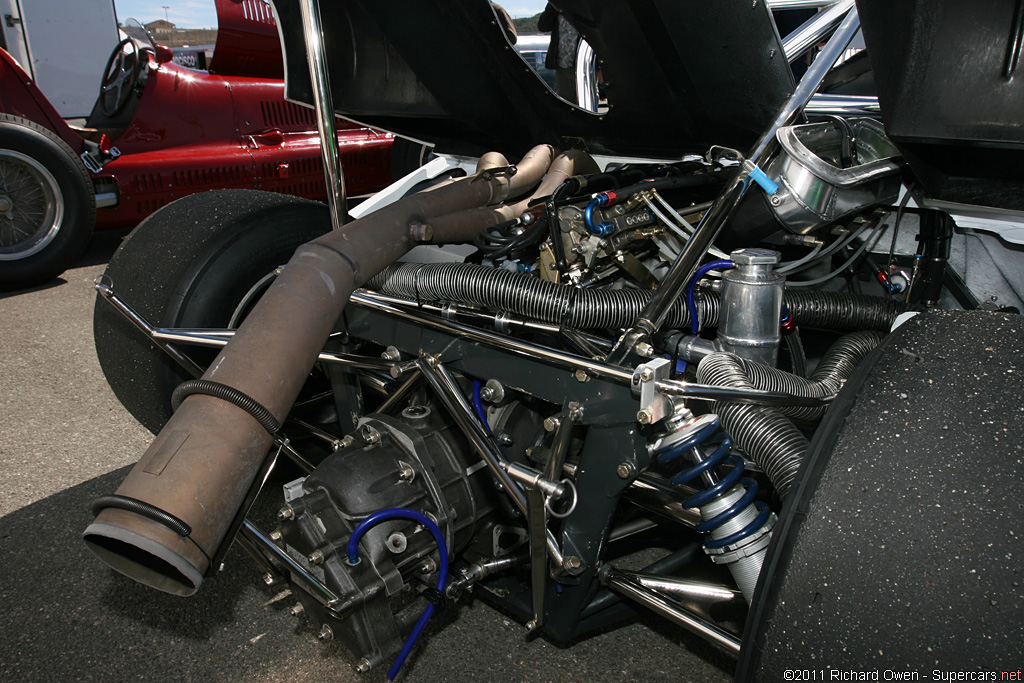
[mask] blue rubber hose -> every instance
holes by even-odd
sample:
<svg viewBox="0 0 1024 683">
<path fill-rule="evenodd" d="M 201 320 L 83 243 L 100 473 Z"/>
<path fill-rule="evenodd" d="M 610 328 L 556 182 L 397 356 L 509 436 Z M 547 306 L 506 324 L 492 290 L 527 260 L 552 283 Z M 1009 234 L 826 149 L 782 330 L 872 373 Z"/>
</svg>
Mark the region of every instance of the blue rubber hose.
<svg viewBox="0 0 1024 683">
<path fill-rule="evenodd" d="M 594 218 L 593 213 L 596 208 L 605 206 L 610 202 L 606 193 L 600 193 L 588 204 L 584 212 L 584 221 L 585 225 L 590 232 L 600 237 L 606 237 L 614 231 L 614 224 L 609 222 L 604 222 L 594 223 Z"/>
<path fill-rule="evenodd" d="M 686 304 L 690 319 L 692 334 L 696 336 L 700 332 L 695 300 L 695 291 L 696 283 L 705 275 L 712 270 L 730 269 L 736 266 L 731 260 L 717 260 L 701 266 L 697 269 L 692 277 L 688 282 L 686 288 Z"/>
<path fill-rule="evenodd" d="M 472 390 L 472 399 L 475 410 L 478 416 L 487 429 L 488 433 L 493 437 L 493 433 L 487 420 L 481 397 L 481 382 L 478 380 L 474 380 Z"/>
<path fill-rule="evenodd" d="M 448 552 L 442 533 L 436 524 L 420 512 L 405 508 L 390 508 L 373 513 L 365 518 L 354 530 L 348 542 L 346 549 L 349 563 L 354 565 L 358 560 L 358 543 L 367 530 L 384 521 L 398 518 L 411 520 L 423 525 L 432 535 L 438 547 L 440 558 L 438 578 L 435 588 L 443 594 L 446 584 L 448 568 Z M 416 641 L 435 611 L 435 604 L 429 602 L 387 673 L 388 680 L 393 680 L 404 663 Z"/>
</svg>

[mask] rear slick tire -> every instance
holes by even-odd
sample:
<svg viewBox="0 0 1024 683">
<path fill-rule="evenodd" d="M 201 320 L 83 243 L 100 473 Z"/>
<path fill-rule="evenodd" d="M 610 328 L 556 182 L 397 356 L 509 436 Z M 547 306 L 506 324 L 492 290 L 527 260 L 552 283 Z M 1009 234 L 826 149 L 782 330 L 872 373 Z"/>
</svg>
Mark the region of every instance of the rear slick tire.
<svg viewBox="0 0 1024 683">
<path fill-rule="evenodd" d="M 978 311 L 945 311 L 920 314 L 897 329 L 864 361 L 830 408 L 808 451 L 808 459 L 786 503 L 775 530 L 748 619 L 736 680 L 741 681 L 821 680 L 834 680 L 826 669 L 868 673 L 953 671 L 1017 671 L 1024 657 L 1019 621 L 1024 603 L 1024 387 L 1024 317 Z M 820 677 L 792 679 L 792 671 L 815 673 Z"/>
<path fill-rule="evenodd" d="M 120 298 L 157 327 L 227 327 L 236 308 L 253 286 L 289 260 L 296 248 L 330 230 L 330 219 L 327 207 L 319 202 L 255 190 L 220 190 L 191 195 L 170 204 L 148 217 L 129 235 L 111 259 L 103 278 Z M 156 434 L 171 415 L 170 396 L 176 386 L 192 377 L 99 295 L 94 309 L 94 335 L 97 354 L 105 377 L 121 404 L 146 428 Z M 202 365 L 214 357 L 212 351 L 190 347 L 178 347 Z"/>
</svg>

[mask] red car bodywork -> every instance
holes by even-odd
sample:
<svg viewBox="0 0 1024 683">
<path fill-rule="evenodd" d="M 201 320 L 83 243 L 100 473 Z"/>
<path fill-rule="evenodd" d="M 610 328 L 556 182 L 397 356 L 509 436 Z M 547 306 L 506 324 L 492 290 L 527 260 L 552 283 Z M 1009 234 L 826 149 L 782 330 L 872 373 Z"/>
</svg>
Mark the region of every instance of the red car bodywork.
<svg viewBox="0 0 1024 683">
<path fill-rule="evenodd" d="M 112 142 L 122 154 L 91 174 L 98 195 L 117 190 L 117 205 L 97 209 L 96 229 L 132 226 L 172 200 L 197 192 L 219 188 L 253 188 L 316 199 L 326 197 L 316 121 L 311 110 L 285 101 L 280 48 L 273 18 L 263 0 L 218 0 L 219 37 L 209 73 L 194 71 L 170 62 L 160 63 L 149 53 L 148 75 L 129 126 Z M 11 56 L 0 49 L 0 112 L 31 120 L 53 131 L 79 155 L 86 151 L 83 137 L 98 141 L 99 132 L 69 126 Z M 393 136 L 338 120 L 338 143 L 348 192 L 353 195 L 376 191 L 391 182 L 390 151 Z"/>
</svg>

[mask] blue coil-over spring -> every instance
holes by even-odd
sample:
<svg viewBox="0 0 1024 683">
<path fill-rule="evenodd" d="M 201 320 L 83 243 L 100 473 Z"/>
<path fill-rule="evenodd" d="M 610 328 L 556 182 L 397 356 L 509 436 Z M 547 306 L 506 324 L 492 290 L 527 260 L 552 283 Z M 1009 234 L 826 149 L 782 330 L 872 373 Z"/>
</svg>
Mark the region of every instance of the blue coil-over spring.
<svg viewBox="0 0 1024 683">
<path fill-rule="evenodd" d="M 751 478 L 742 476 L 745 466 L 742 458 L 730 453 L 732 439 L 720 429 L 720 421 L 717 415 L 709 414 L 690 421 L 681 427 L 681 432 L 700 423 L 706 423 L 683 437 L 655 449 L 655 457 L 662 462 L 668 462 L 686 454 L 697 447 L 702 458 L 700 462 L 676 474 L 670 481 L 675 485 L 685 484 L 720 465 L 732 465 L 732 470 L 711 486 L 692 495 L 683 502 L 684 507 L 699 508 L 728 493 L 737 482 L 746 489 L 744 494 L 724 511 L 696 525 L 695 529 L 700 532 L 710 532 L 729 522 L 749 506 L 754 505 L 758 513 L 754 520 L 741 529 L 725 537 L 716 539 L 705 538 L 705 547 L 711 549 L 732 545 L 758 532 L 769 520 L 772 511 L 761 501 L 755 501 L 758 491 L 758 484 Z M 714 446 L 714 450 L 709 453 L 703 446 Z"/>
</svg>

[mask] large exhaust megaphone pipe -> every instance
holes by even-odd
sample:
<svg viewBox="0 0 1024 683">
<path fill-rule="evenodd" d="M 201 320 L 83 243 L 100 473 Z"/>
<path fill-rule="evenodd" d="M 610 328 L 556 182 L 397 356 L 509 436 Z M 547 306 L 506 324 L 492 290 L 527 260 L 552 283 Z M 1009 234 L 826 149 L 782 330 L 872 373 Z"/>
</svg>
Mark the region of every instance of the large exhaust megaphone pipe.
<svg viewBox="0 0 1024 683">
<path fill-rule="evenodd" d="M 487 211 L 471 214 L 479 220 L 457 220 L 461 214 L 521 196 L 538 184 L 552 162 L 553 148 L 543 145 L 530 150 L 512 174 L 486 171 L 488 166 L 501 165 L 500 155 L 485 157 L 477 174 L 406 198 L 300 247 L 233 337 L 210 366 L 202 378 L 235 389 L 265 408 L 279 423 L 284 420 L 353 290 L 413 247 L 412 226 L 444 217 L 432 230 L 431 242 L 468 242 L 481 229 L 493 223 Z M 262 422 L 235 404 L 210 395 L 188 395 L 116 492 L 113 506 L 102 508 L 83 536 L 92 551 L 116 570 L 144 584 L 174 594 L 191 595 L 199 588 L 272 443 L 272 437 Z"/>
</svg>

